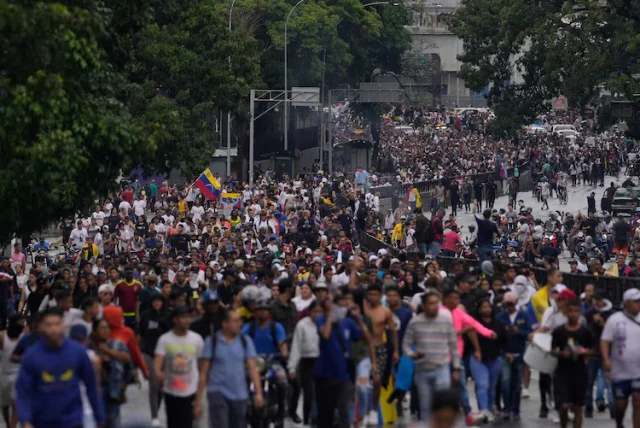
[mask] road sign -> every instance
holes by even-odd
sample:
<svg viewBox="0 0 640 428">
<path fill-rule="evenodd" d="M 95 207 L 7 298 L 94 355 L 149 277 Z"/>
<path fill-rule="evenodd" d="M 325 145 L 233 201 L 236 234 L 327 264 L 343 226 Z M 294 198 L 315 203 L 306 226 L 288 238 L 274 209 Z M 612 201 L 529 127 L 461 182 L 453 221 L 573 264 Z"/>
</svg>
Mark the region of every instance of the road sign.
<svg viewBox="0 0 640 428">
<path fill-rule="evenodd" d="M 291 92 L 291 96 L 290 101 L 292 106 L 303 107 L 315 107 L 320 106 L 320 87 L 292 87 Z"/>
</svg>

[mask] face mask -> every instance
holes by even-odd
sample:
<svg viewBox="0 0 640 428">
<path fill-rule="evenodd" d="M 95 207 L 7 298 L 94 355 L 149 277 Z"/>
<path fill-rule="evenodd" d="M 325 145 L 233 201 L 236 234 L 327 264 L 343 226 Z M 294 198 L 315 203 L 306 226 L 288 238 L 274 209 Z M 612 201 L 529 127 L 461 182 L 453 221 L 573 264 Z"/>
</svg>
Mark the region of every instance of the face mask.
<svg viewBox="0 0 640 428">
<path fill-rule="evenodd" d="M 332 321 L 333 323 L 337 323 L 342 322 L 345 318 L 347 314 L 349 308 L 345 307 L 336 306 L 333 308 L 332 317 Z"/>
</svg>

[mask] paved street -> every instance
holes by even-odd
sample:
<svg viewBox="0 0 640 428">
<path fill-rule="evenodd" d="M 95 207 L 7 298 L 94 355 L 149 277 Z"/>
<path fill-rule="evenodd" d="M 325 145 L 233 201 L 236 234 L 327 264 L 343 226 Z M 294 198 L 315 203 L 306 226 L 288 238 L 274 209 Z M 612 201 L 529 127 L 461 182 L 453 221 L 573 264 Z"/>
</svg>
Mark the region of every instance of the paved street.
<svg viewBox="0 0 640 428">
<path fill-rule="evenodd" d="M 495 422 L 493 426 L 509 427 L 514 426 L 525 428 L 537 428 L 559 426 L 559 424 L 552 424 L 551 414 L 549 419 L 542 420 L 537 417 L 540 404 L 537 383 L 538 382 L 532 379 L 530 393 L 531 391 L 532 398 L 522 400 L 522 419 L 520 423 L 506 422 Z M 122 409 L 123 421 L 129 421 L 145 419 L 150 422 L 150 417 L 148 412 L 147 391 L 146 385 L 144 383 L 141 390 L 136 387 L 130 387 L 127 394 L 129 401 Z M 596 414 L 594 419 L 585 419 L 584 428 L 601 428 L 614 427 L 615 425 L 608 415 L 609 414 Z M 420 427 L 421 425 L 410 419 L 406 419 L 395 424 L 395 426 L 402 427 Z M 472 395 L 471 402 L 473 407 L 477 409 L 472 387 L 467 388 Z M 287 428 L 302 426 L 294 424 L 289 420 L 286 425 Z M 161 423 L 165 423 L 164 406 L 161 410 Z M 200 428 L 207 426 L 201 422 Z M 631 427 L 630 422 L 627 422 L 627 428 Z M 628 414 L 626 419 L 630 421 L 630 415 Z M 458 426 L 463 427 L 462 420 Z M 483 426 L 490 427 L 489 423 Z"/>
</svg>

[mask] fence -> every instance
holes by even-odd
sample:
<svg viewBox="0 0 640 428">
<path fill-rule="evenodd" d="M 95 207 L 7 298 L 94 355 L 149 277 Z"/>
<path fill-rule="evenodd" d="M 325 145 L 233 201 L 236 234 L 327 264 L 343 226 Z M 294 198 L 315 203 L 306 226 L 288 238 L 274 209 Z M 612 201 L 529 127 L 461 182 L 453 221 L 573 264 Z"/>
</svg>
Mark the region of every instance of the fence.
<svg viewBox="0 0 640 428">
<path fill-rule="evenodd" d="M 564 284 L 578 295 L 584 291 L 585 287 L 589 284 L 593 284 L 597 290 L 603 291 L 604 295 L 611 300 L 615 307 L 622 304 L 622 296 L 625 291 L 630 288 L 640 288 L 640 279 L 623 277 L 597 276 L 586 274 L 574 274 L 566 272 L 562 272 Z M 399 250 L 380 240 L 366 233 L 361 233 L 359 238 L 361 246 L 370 251 L 377 252 L 381 249 L 386 249 L 388 254 L 392 257 L 399 257 L 401 253 Z M 465 273 L 475 267 L 481 266 L 479 260 L 445 257 L 439 256 L 437 259 L 442 269 L 446 272 L 451 272 L 453 264 L 462 262 Z M 532 268 L 537 281 L 541 285 L 546 284 L 546 270 L 539 268 Z M 499 272 L 505 270 L 506 264 L 501 266 L 494 261 L 494 271 Z"/>
<path fill-rule="evenodd" d="M 381 198 L 390 198 L 401 195 L 403 198 L 410 186 L 415 187 L 421 193 L 430 193 L 435 190 L 436 186 L 442 180 L 430 180 L 426 181 L 422 181 L 409 184 L 397 184 L 389 186 L 379 186 L 371 188 L 372 194 L 379 193 Z M 498 185 L 497 195 L 502 195 L 502 184 L 500 181 L 498 171 L 489 172 L 472 175 L 465 177 L 477 182 L 486 182 L 490 180 L 496 180 Z M 520 174 L 520 182 L 519 191 L 528 191 L 532 190 L 532 181 L 528 175 L 529 167 L 526 162 L 518 166 Z M 508 176 L 513 176 L 513 167 L 507 171 Z"/>
</svg>

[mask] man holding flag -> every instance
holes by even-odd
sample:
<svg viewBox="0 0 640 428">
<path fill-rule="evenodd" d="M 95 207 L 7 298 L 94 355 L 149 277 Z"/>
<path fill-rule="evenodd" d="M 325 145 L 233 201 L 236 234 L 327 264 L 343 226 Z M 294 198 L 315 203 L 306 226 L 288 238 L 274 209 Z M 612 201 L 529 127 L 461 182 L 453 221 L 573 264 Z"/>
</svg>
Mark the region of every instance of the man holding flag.
<svg viewBox="0 0 640 428">
<path fill-rule="evenodd" d="M 201 191 L 204 197 L 210 200 L 216 200 L 220 197 L 221 191 L 221 185 L 219 181 L 214 177 L 209 168 L 207 168 L 199 177 L 195 182 L 196 187 Z"/>
</svg>

